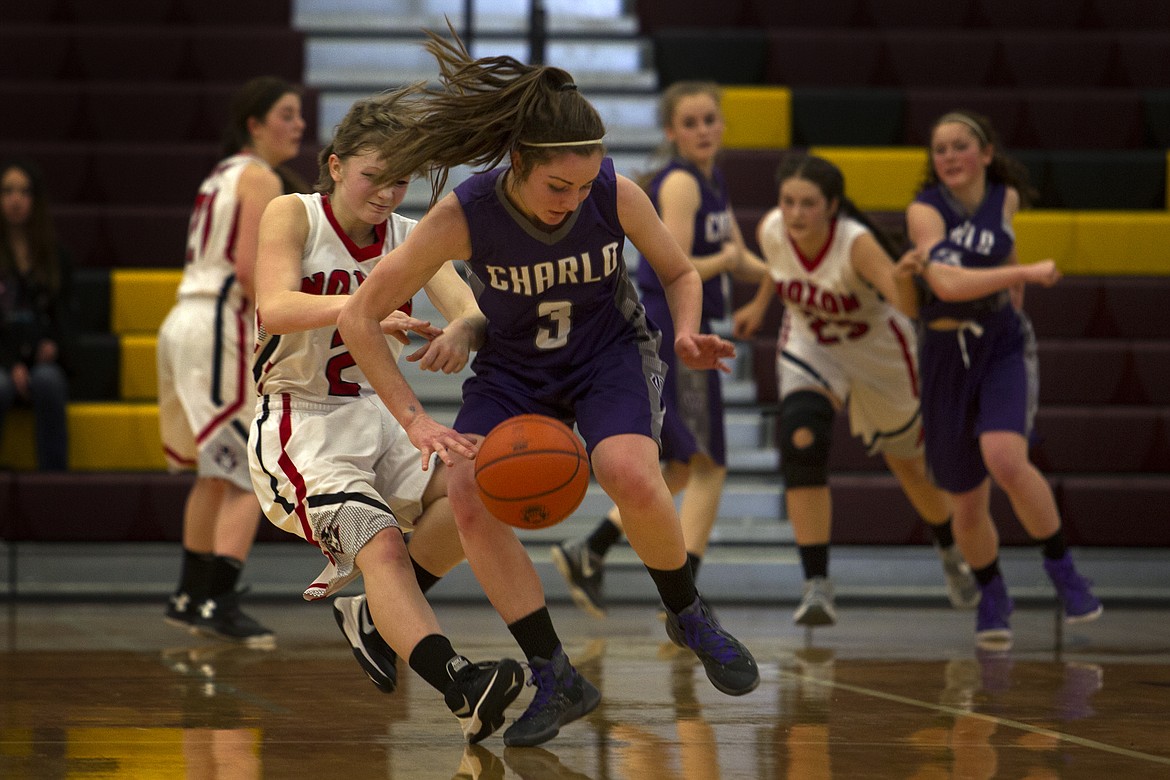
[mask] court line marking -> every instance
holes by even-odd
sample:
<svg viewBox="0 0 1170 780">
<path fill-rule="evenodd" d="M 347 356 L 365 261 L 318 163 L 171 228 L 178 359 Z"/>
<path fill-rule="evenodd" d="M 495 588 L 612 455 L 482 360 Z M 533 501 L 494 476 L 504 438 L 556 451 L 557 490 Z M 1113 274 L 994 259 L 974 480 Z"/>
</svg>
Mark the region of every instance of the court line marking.
<svg viewBox="0 0 1170 780">
<path fill-rule="evenodd" d="M 1159 764 L 1170 765 L 1170 758 L 1145 753 L 1032 725 L 1022 722 L 921 700 L 835 681 L 829 681 L 779 669 L 780 674 L 794 679 L 854 693 L 957 716 L 973 718 L 1031 733 L 1045 736 L 1084 747 Z"/>
</svg>

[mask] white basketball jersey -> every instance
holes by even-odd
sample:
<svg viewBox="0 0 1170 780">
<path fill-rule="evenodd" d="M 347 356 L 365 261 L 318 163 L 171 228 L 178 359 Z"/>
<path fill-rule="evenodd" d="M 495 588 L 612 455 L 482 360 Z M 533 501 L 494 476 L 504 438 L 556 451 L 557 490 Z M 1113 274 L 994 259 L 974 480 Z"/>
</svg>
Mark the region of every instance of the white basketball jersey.
<svg viewBox="0 0 1170 780">
<path fill-rule="evenodd" d="M 286 393 L 302 400 L 336 402 L 359 396 L 374 396 L 374 390 L 348 351 L 335 327 L 285 334 L 268 334 L 258 321 L 254 371 L 258 395 Z M 366 247 L 357 247 L 335 222 L 327 198 L 317 193 L 297 195 L 307 210 L 309 229 L 302 257 L 301 291 L 314 294 L 349 295 L 367 277 L 381 257 L 404 240 L 417 221 L 394 214 L 377 229 L 384 239 Z M 387 337 L 393 356 L 397 360 L 402 348 L 400 341 Z M 409 311 L 409 301 L 402 309 Z"/>
<path fill-rule="evenodd" d="M 221 160 L 200 186 L 189 221 L 184 272 L 178 291 L 179 297 L 202 296 L 221 298 L 233 305 L 237 305 L 244 292 L 235 281 L 235 256 L 238 237 L 239 203 L 236 190 L 239 178 L 248 165 L 258 165 L 270 170 L 270 165 L 258 157 L 241 153 Z"/>
<path fill-rule="evenodd" d="M 788 337 L 806 339 L 827 346 L 847 344 L 863 337 L 877 324 L 890 317 L 891 308 L 875 289 L 856 273 L 850 259 L 852 244 L 869 230 L 856 220 L 843 216 L 837 218 L 827 245 L 816 258 L 803 257 L 789 238 L 779 209 L 773 209 L 765 215 L 761 229 L 761 247 L 779 296 L 788 311 Z"/>
</svg>

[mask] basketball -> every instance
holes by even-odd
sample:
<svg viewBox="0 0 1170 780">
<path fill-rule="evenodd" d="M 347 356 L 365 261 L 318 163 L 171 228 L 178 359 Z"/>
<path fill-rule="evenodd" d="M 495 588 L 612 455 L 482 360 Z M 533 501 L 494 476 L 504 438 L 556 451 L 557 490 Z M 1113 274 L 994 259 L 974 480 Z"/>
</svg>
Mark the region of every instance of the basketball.
<svg viewBox="0 0 1170 780">
<path fill-rule="evenodd" d="M 537 414 L 524 414 L 509 419 L 496 426 L 482 442 L 475 463 L 475 478 L 484 504 L 496 518 L 516 528 L 537 529 L 553 526 L 566 518 L 581 504 L 589 483 L 588 458 L 582 442 L 572 429 L 555 418 Z"/>
</svg>

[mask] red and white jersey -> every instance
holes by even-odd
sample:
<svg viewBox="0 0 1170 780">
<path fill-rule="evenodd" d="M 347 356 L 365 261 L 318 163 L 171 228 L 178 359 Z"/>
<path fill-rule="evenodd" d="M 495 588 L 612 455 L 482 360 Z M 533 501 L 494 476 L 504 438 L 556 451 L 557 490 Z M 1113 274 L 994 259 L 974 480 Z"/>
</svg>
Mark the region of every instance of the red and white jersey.
<svg viewBox="0 0 1170 780">
<path fill-rule="evenodd" d="M 335 327 L 285 334 L 268 334 L 258 321 L 253 373 L 256 380 L 258 396 L 287 393 L 296 399 L 332 403 L 376 394 L 348 351 Z M 351 295 L 384 254 L 404 241 L 417 222 L 393 212 L 387 221 L 374 227 L 378 240 L 366 247 L 358 247 L 344 232 L 335 220 L 327 196 L 316 194 L 297 194 L 307 211 L 309 229 L 302 257 L 301 291 L 312 294 Z M 403 345 L 395 339 L 387 337 L 394 359 L 398 359 Z M 402 309 L 409 311 L 409 301 Z"/>
<path fill-rule="evenodd" d="M 270 166 L 260 158 L 249 154 L 239 153 L 220 161 L 200 186 L 189 221 L 184 272 L 178 291 L 178 297 L 203 296 L 221 299 L 233 307 L 238 305 L 243 295 L 242 289 L 235 281 L 240 204 L 237 194 L 237 186 L 241 175 L 249 165 L 258 165 L 270 170 Z"/>
<path fill-rule="evenodd" d="M 863 338 L 875 325 L 888 319 L 893 308 L 854 269 L 850 259 L 852 247 L 857 238 L 870 231 L 859 222 L 846 216 L 839 216 L 832 225 L 828 242 L 817 257 L 804 257 L 788 236 L 780 210 L 776 207 L 765 215 L 760 230 L 761 248 L 778 293 L 788 312 L 789 337 L 807 339 L 825 346 L 841 345 Z"/>
</svg>

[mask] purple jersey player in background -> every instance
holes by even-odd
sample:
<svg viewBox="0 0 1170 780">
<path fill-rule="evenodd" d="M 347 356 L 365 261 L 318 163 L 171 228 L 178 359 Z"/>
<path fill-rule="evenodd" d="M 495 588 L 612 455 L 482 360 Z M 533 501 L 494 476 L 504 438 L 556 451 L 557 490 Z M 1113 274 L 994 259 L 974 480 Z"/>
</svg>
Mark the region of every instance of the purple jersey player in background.
<svg viewBox="0 0 1170 780">
<path fill-rule="evenodd" d="M 1025 169 L 1001 153 L 990 121 L 969 111 L 944 114 L 932 127 L 926 183 L 907 211 L 908 238 L 930 258 L 920 271 L 926 290 L 918 315 L 923 326 L 921 341 L 922 408 L 927 461 L 938 484 L 953 496 L 955 537 L 982 590 L 975 637 L 980 646 L 1010 648 L 1012 603 L 998 565 L 998 535 L 990 514 L 991 479 L 1007 493 L 1015 512 L 1028 534 L 1042 546 L 1045 570 L 1055 586 L 1068 622 L 1092 621 L 1103 609 L 1075 568 L 1067 548 L 1055 499 L 1048 482 L 1027 457 L 1038 394 L 1036 346 L 1031 324 L 1022 310 L 1023 287 L 1026 282 L 1052 286 L 1061 276 L 1052 259 L 1020 266 L 1014 247 L 1013 218 L 1027 193 Z"/>
<path fill-rule="evenodd" d="M 491 517 L 480 499 L 472 471 L 476 445 L 496 424 L 521 413 L 543 413 L 577 425 L 586 443 L 595 477 L 621 510 L 630 541 L 646 566 L 668 611 L 667 629 L 670 639 L 695 651 L 716 689 L 735 696 L 755 689 L 760 673 L 749 651 L 722 628 L 696 590 L 674 504 L 658 465 L 664 367 L 657 354 L 658 333 L 650 327 L 621 258 L 626 235 L 661 277 L 675 325 L 675 349 L 681 361 L 697 371 L 725 368 L 721 360 L 735 354 L 731 343 L 699 331 L 701 296 L 699 277 L 636 183 L 617 175 L 604 153 L 604 124 L 565 71 L 497 56 L 473 61 L 456 37 L 454 44 L 432 33 L 426 46 L 439 62 L 441 85 L 426 91 L 426 106 L 388 155 L 401 170 L 384 172 L 389 177 L 417 170 L 436 170 L 435 191 L 441 189 L 450 168 L 464 163 L 491 169 L 507 158 L 511 166 L 476 175 L 434 205 L 405 242 L 386 256 L 344 308 L 337 324 L 352 355 L 422 455 L 423 464 L 435 452 L 450 468 L 449 493 L 469 565 L 528 659 L 537 690 L 526 712 L 503 734 L 506 745 L 536 745 L 554 737 L 563 725 L 590 712 L 601 694 L 572 667 L 555 631 L 536 570 L 512 528 Z M 429 417 L 391 358 L 378 323 L 404 302 L 446 262 L 467 260 L 479 304 L 488 321 L 485 339 L 473 364 L 477 376 L 465 383 L 463 404 L 452 431 Z"/>
<path fill-rule="evenodd" d="M 681 81 L 669 86 L 659 101 L 659 114 L 665 140 L 661 154 L 667 160 L 642 182 L 664 224 L 687 255 L 703 282 L 699 332 L 712 333 L 711 322 L 726 315 L 725 273 L 738 274 L 743 258 L 749 254 L 732 211 L 722 171 L 716 165 L 724 128 L 718 83 Z M 679 514 L 688 558 L 696 576 L 718 513 L 727 470 L 724 411 L 721 379 L 715 371 L 692 371 L 675 359 L 673 323 L 663 285 L 651 263 L 638 264 L 636 280 L 648 318 L 663 332 L 658 355 L 668 367 L 663 393 L 665 408 L 661 438 L 665 480 L 673 495 L 685 490 Z M 575 602 L 595 617 L 604 617 L 603 580 L 604 556 L 622 535 L 620 511 L 614 506 L 588 536 L 552 547 L 552 558 L 567 581 Z"/>
</svg>

